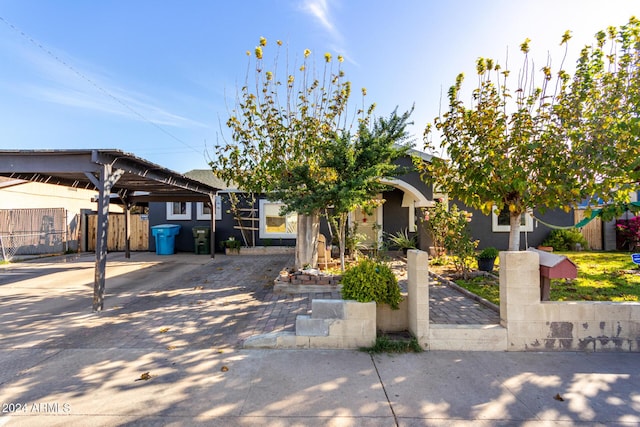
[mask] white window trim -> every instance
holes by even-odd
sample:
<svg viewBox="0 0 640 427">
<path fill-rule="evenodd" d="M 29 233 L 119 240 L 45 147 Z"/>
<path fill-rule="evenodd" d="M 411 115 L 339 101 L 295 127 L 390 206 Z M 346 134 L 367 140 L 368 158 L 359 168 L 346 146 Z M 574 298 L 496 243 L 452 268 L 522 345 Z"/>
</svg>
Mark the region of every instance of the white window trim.
<svg viewBox="0 0 640 427">
<path fill-rule="evenodd" d="M 172 210 L 172 204 L 175 202 L 166 202 L 166 220 L 191 220 L 191 202 L 185 202 L 186 204 L 185 214 L 174 214 Z"/>
<path fill-rule="evenodd" d="M 296 233 L 266 233 L 266 218 L 264 214 L 264 205 L 269 204 L 283 204 L 280 202 L 276 202 L 265 199 L 259 199 L 259 238 L 264 239 L 277 239 L 281 238 L 288 239 L 296 239 Z"/>
<path fill-rule="evenodd" d="M 494 212 L 498 209 L 495 205 L 492 210 L 492 232 L 510 232 L 510 225 L 504 225 L 498 224 L 498 215 Z M 520 226 L 520 232 L 533 232 L 533 219 L 532 212 L 529 210 L 523 214 L 525 218 L 525 224 Z"/>
<path fill-rule="evenodd" d="M 196 207 L 196 219 L 199 220 L 211 220 L 211 214 L 205 214 L 204 211 L 205 203 L 203 202 L 197 202 Z"/>
</svg>

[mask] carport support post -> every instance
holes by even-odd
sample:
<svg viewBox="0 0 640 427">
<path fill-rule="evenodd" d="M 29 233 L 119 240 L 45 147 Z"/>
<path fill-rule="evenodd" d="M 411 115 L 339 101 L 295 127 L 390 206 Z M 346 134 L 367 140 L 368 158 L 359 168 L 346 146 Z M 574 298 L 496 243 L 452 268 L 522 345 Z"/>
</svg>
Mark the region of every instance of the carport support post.
<svg viewBox="0 0 640 427">
<path fill-rule="evenodd" d="M 125 202 L 124 207 L 125 205 L 125 258 L 128 259 L 131 257 L 130 252 L 130 244 L 131 228 L 130 215 L 132 204 Z"/>
<path fill-rule="evenodd" d="M 105 164 L 101 167 L 99 181 L 92 173 L 86 173 L 86 175 L 96 187 L 99 192 L 98 203 L 98 214 L 96 242 L 96 253 L 95 272 L 93 302 L 93 311 L 102 311 L 105 285 L 105 276 L 107 253 L 107 243 L 108 221 L 109 206 L 111 190 L 112 186 L 117 182 L 125 171 L 118 169 L 114 171 L 111 165 Z"/>
<path fill-rule="evenodd" d="M 210 193 L 209 196 L 210 200 L 209 201 L 211 216 L 210 223 L 211 221 L 210 242 L 210 248 L 211 258 L 215 258 L 215 232 L 216 210 L 215 195 Z"/>
</svg>

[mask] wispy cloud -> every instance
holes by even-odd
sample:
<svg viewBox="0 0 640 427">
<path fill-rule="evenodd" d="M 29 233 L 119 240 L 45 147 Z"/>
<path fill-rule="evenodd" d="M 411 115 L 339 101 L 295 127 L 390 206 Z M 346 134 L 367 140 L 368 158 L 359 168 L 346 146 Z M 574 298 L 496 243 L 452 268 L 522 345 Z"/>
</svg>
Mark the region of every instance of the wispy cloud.
<svg viewBox="0 0 640 427">
<path fill-rule="evenodd" d="M 27 84 L 21 88 L 22 93 L 36 99 L 64 106 L 94 111 L 99 113 L 122 117 L 131 120 L 149 122 L 160 126 L 183 127 L 206 127 L 207 125 L 172 113 L 159 107 L 154 104 L 142 101 L 141 98 L 112 89 L 115 94 L 113 98 L 103 94 L 98 94 L 90 89 L 66 86 L 44 85 Z"/>
<path fill-rule="evenodd" d="M 327 32 L 333 39 L 335 43 L 342 44 L 342 35 L 334 23 L 334 22 L 329 5 L 329 0 L 304 0 L 301 9 L 306 13 L 311 15 Z"/>
<path fill-rule="evenodd" d="M 149 96 L 113 83 L 113 79 L 109 77 L 109 73 L 66 54 L 60 55 L 30 46 L 16 45 L 17 53 L 29 67 L 30 71 L 36 78 L 24 83 L 17 83 L 15 89 L 28 96 L 48 102 L 127 118 L 132 120 L 149 122 L 159 126 L 188 127 L 206 127 L 207 125 L 173 113 L 163 108 L 159 101 Z"/>
<path fill-rule="evenodd" d="M 340 54 L 349 62 L 358 66 L 358 62 L 350 54 L 347 49 L 346 43 L 343 35 L 336 24 L 336 20 L 333 13 L 333 9 L 340 4 L 334 0 L 304 0 L 300 8 L 303 12 L 311 16 L 327 33 L 331 42 L 330 48 L 335 52 Z"/>
</svg>

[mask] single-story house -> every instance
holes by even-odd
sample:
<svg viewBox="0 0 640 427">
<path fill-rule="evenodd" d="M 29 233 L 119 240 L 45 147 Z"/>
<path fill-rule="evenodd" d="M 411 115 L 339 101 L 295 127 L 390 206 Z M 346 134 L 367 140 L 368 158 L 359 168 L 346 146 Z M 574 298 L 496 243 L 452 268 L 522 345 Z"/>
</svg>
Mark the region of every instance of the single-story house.
<svg viewBox="0 0 640 427">
<path fill-rule="evenodd" d="M 216 196 L 215 243 L 216 251 L 222 251 L 221 243 L 232 238 L 241 242 L 243 246 L 295 246 L 295 214 L 280 216 L 280 203 L 256 194 L 254 202 L 247 201 L 247 194 L 236 188 L 230 187 L 214 176 L 211 170 L 193 170 L 184 174 L 190 178 L 221 189 Z M 367 238 L 364 244 L 371 246 L 375 242 L 384 242 L 388 235 L 407 230 L 410 236 L 416 236 L 419 248 L 426 251 L 431 245 L 431 238 L 424 227 L 420 227 L 420 208 L 433 206 L 434 200 L 442 198 L 448 200 L 446 195 L 434 191 L 432 184 L 424 182 L 413 168 L 412 156 L 429 163 L 433 157 L 417 150 L 410 150 L 408 155 L 398 160 L 399 165 L 410 168 L 411 172 L 391 180 L 382 180 L 391 188 L 378 196 L 385 201 L 369 216 L 358 209 L 351 214 L 350 222 L 357 225 L 357 232 L 365 234 Z M 149 226 L 169 223 L 181 225 L 181 231 L 175 240 L 176 251 L 194 252 L 193 227 L 206 227 L 210 225 L 210 213 L 204 204 L 185 202 L 151 202 L 149 206 Z M 521 250 L 541 245 L 552 230 L 551 226 L 568 227 L 578 223 L 584 216 L 584 208 L 566 212 L 560 208 L 542 211 L 537 210 L 523 215 L 521 230 Z M 509 215 L 484 214 L 478 210 L 467 207 L 459 202 L 451 201 L 461 209 L 471 212 L 473 216 L 470 225 L 472 238 L 479 241 L 478 250 L 491 246 L 504 250 L 508 248 L 509 230 Z M 615 250 L 615 221 L 604 222 L 597 219 L 581 230 L 592 250 Z M 331 242 L 331 231 L 323 219 L 320 231 Z M 240 201 L 235 213 L 231 201 L 234 197 Z M 149 248 L 155 247 L 154 237 L 150 236 Z"/>
<path fill-rule="evenodd" d="M 211 170 L 191 170 L 185 176 L 221 189 L 216 196 L 215 249 L 221 251 L 220 243 L 232 237 L 249 245 L 254 241 L 256 246 L 295 246 L 295 227 L 296 215 L 280 216 L 280 203 L 257 195 L 252 204 L 246 200 L 246 193 L 234 188 L 230 188 L 214 176 Z M 422 181 L 418 173 L 412 166 L 415 157 L 427 162 L 431 161 L 431 155 L 415 150 L 409 150 L 408 155 L 398 160 L 398 164 L 411 170 L 407 174 L 393 179 L 382 180 L 390 189 L 377 196 L 385 201 L 370 215 L 358 209 L 351 214 L 352 224 L 357 224 L 357 232 L 367 236 L 364 244 L 371 245 L 375 242 L 383 242 L 388 234 L 393 234 L 406 229 L 410 236 L 416 236 L 421 249 L 427 250 L 430 243 L 430 238 L 422 227 L 418 227 L 417 208 L 433 206 L 433 186 Z M 149 207 L 149 221 L 151 226 L 168 223 L 181 225 L 181 230 L 175 241 L 176 251 L 195 251 L 192 227 L 209 226 L 210 214 L 204 205 L 185 202 L 159 203 L 150 202 Z M 322 221 L 320 232 L 326 236 L 327 242 L 331 242 L 331 234 L 326 221 Z M 234 196 L 241 200 L 240 211 L 234 216 L 231 200 Z M 153 248 L 155 244 L 151 239 L 149 247 Z"/>
</svg>

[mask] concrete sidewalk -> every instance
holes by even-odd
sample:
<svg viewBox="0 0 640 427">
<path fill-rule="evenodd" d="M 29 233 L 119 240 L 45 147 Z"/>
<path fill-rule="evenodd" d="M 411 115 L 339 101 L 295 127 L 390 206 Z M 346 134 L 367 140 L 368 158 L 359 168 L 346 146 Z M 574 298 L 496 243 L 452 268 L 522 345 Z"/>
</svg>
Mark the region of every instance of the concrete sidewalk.
<svg viewBox="0 0 640 427">
<path fill-rule="evenodd" d="M 372 355 L 356 351 L 288 350 L 242 350 L 239 344 L 249 335 L 291 329 L 290 318 L 308 312 L 308 296 L 277 296 L 269 290 L 274 275 L 292 262 L 289 256 L 206 257 L 187 254 L 159 257 L 151 253 L 137 253 L 128 261 L 119 254 L 109 254 L 104 313 L 91 313 L 93 257 L 35 261 L 0 268 L 0 426 L 103 425 L 325 426 L 578 425 L 640 425 L 640 359 L 637 354 L 432 352 L 396 355 Z"/>
<path fill-rule="evenodd" d="M 0 399 L 6 412 L 0 418 L 0 426 L 87 426 L 149 425 L 190 426 L 377 426 L 526 425 L 533 426 L 562 425 L 637 426 L 640 422 L 640 379 L 637 354 L 562 354 L 443 352 L 372 356 L 358 351 L 234 350 L 221 353 L 215 350 L 91 349 L 4 349 L 0 353 L 2 367 Z M 136 381 L 147 371 L 151 379 Z"/>
</svg>

